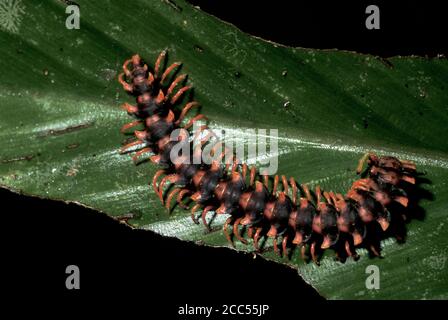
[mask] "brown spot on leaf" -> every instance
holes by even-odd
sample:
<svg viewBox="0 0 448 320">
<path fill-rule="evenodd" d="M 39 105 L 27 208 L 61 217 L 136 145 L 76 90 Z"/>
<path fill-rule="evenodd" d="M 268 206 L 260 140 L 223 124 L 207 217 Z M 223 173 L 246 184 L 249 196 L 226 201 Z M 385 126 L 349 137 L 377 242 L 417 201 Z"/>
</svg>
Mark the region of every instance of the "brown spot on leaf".
<svg viewBox="0 0 448 320">
<path fill-rule="evenodd" d="M 2 159 L 1 162 L 2 163 L 4 164 L 9 163 L 21 161 L 29 161 L 33 159 L 36 155 L 26 155 L 22 156 L 19 156 L 14 158 Z"/>
<path fill-rule="evenodd" d="M 74 149 L 78 147 L 79 147 L 79 143 L 72 143 L 74 144 L 70 144 L 65 147 L 68 149 Z"/>
<path fill-rule="evenodd" d="M 62 129 L 52 129 L 41 133 L 37 136 L 44 138 L 44 137 L 61 135 L 88 128 L 94 125 L 94 121 L 90 122 L 89 122 L 82 124 L 70 126 L 67 127 Z"/>
</svg>

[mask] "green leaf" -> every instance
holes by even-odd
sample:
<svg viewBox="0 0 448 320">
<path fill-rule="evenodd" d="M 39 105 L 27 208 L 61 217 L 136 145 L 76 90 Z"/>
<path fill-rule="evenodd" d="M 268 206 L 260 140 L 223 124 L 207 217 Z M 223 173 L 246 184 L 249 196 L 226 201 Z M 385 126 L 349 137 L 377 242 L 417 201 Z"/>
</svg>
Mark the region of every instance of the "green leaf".
<svg viewBox="0 0 448 320">
<path fill-rule="evenodd" d="M 326 252 L 320 267 L 301 262 L 296 251 L 292 260 L 280 259 L 268 250 L 263 256 L 298 268 L 299 274 L 327 298 L 336 299 L 448 298 L 447 249 L 448 151 L 448 102 L 447 95 L 448 63 L 447 59 L 428 59 L 417 57 L 395 57 L 384 60 L 373 56 L 333 50 L 326 51 L 285 47 L 251 37 L 179 0 L 171 1 L 80 1 L 81 25 L 79 31 L 65 28 L 65 5 L 63 1 L 33 2 L 16 0 L 19 9 L 9 9 L 9 22 L 0 24 L 1 85 L 0 102 L 0 184 L 7 188 L 42 197 L 78 202 L 117 217 L 131 212 L 137 216 L 129 222 L 136 227 L 187 240 L 198 240 L 208 245 L 219 246 L 228 245 L 222 232 L 205 233 L 203 226 L 192 224 L 188 212 L 177 209 L 169 216 L 147 184 L 158 167 L 148 163 L 135 167 L 128 156 L 116 152 L 125 138 L 118 129 L 131 119 L 118 106 L 124 102 L 133 102 L 116 81 L 123 60 L 138 52 L 147 61 L 154 61 L 160 51 L 167 47 L 170 61 L 183 61 L 189 80 L 195 87 L 194 96 L 203 106 L 201 111 L 213 120 L 212 127 L 237 132 L 240 139 L 248 135 L 247 128 L 279 129 L 279 173 L 296 177 L 300 183 L 317 184 L 328 190 L 345 192 L 356 178 L 354 171 L 359 156 L 369 150 L 414 161 L 429 181 L 421 187 L 434 197 L 419 201 L 426 214 L 423 220 L 414 219 L 407 225 L 408 239 L 403 245 L 390 238 L 382 243 L 384 259 L 370 259 L 362 249 L 360 262 L 335 263 L 332 252 Z M 381 270 L 381 290 L 367 290 L 365 268 L 373 263 Z M 224 222 L 220 216 L 212 223 L 217 228 Z M 251 246 L 238 245 L 237 250 L 253 250 Z"/>
</svg>

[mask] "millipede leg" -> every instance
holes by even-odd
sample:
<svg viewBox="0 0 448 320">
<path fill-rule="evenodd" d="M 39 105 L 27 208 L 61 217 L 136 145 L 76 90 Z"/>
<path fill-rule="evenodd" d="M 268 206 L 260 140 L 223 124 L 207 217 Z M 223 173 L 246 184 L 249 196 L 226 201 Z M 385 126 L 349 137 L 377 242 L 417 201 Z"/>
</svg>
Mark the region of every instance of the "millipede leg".
<svg viewBox="0 0 448 320">
<path fill-rule="evenodd" d="M 332 202 L 332 200 L 328 192 L 324 191 L 326 192 L 323 193 L 324 197 L 329 204 L 333 203 Z"/>
<path fill-rule="evenodd" d="M 220 156 L 221 161 L 225 163 L 227 170 L 230 166 L 230 164 L 235 163 L 233 162 L 237 161 L 236 156 L 233 154 L 231 149 L 230 149 L 226 146 L 224 149 L 224 151 Z"/>
<path fill-rule="evenodd" d="M 192 196 L 191 194 L 190 198 L 195 202 L 196 202 L 200 201 L 201 197 L 202 196 L 200 191 L 195 192 Z"/>
<path fill-rule="evenodd" d="M 165 71 L 162 75 L 161 79 L 161 83 L 163 83 L 166 77 L 170 74 L 172 70 L 180 66 L 181 64 L 180 62 L 176 62 L 172 64 L 171 64 Z"/>
<path fill-rule="evenodd" d="M 298 204 L 297 203 L 297 193 L 298 189 L 295 181 L 293 177 L 290 178 L 290 182 L 292 189 L 292 200 L 294 205 Z"/>
<path fill-rule="evenodd" d="M 180 115 L 177 121 L 176 122 L 177 125 L 181 123 L 187 113 L 194 107 L 198 107 L 199 105 L 199 103 L 195 101 L 193 101 L 188 103 L 187 103 L 182 110 Z"/>
<path fill-rule="evenodd" d="M 159 90 L 159 92 L 155 100 L 156 104 L 158 105 L 162 104 L 165 99 L 165 95 L 162 90 Z"/>
<path fill-rule="evenodd" d="M 401 161 L 403 168 L 404 168 L 409 171 L 416 171 L 416 166 L 413 162 L 407 161 L 403 161 L 403 160 Z"/>
<path fill-rule="evenodd" d="M 312 196 L 308 187 L 309 186 L 305 184 L 301 186 L 303 187 L 302 188 L 305 194 L 308 201 L 313 202 L 313 200 Z"/>
<path fill-rule="evenodd" d="M 148 152 L 152 152 L 152 149 L 148 147 L 146 148 L 145 148 L 135 153 L 135 154 L 132 158 L 134 162 L 137 162 L 138 158 L 143 154 Z"/>
<path fill-rule="evenodd" d="M 206 220 L 206 216 L 208 212 L 209 211 L 215 207 L 212 206 L 208 206 L 205 208 L 204 209 L 202 213 L 202 221 L 207 230 L 210 231 L 211 229 L 209 225 Z"/>
<path fill-rule="evenodd" d="M 351 250 L 349 241 L 346 241 L 345 244 L 345 250 L 348 256 L 350 257 L 352 256 L 352 252 Z"/>
<path fill-rule="evenodd" d="M 130 123 L 123 125 L 121 129 L 120 128 L 121 133 L 124 133 L 130 128 L 140 125 L 142 122 L 141 120 L 138 120 L 134 121 Z"/>
<path fill-rule="evenodd" d="M 370 248 L 374 255 L 378 257 L 382 256 L 380 254 L 377 250 L 374 245 L 370 245 Z"/>
<path fill-rule="evenodd" d="M 253 238 L 254 234 L 253 231 L 254 233 L 254 229 L 252 226 L 248 228 L 248 236 L 249 238 Z"/>
<path fill-rule="evenodd" d="M 313 261 L 316 265 L 320 265 L 320 264 L 317 258 L 316 251 L 316 244 L 314 241 L 311 245 L 311 250 L 310 248 L 311 256 Z"/>
<path fill-rule="evenodd" d="M 148 72 L 148 76 L 147 81 L 148 85 L 152 85 L 153 84 L 155 79 L 154 75 L 150 72 Z"/>
<path fill-rule="evenodd" d="M 145 130 L 135 130 L 134 133 L 135 137 L 139 140 L 144 141 L 148 138 L 149 135 L 147 131 Z"/>
<path fill-rule="evenodd" d="M 177 84 L 181 82 L 186 78 L 186 74 L 182 74 L 177 77 L 176 78 L 171 84 L 168 89 L 167 92 L 166 96 L 168 96 L 172 93 L 174 89 L 177 85 Z"/>
<path fill-rule="evenodd" d="M 283 190 L 286 195 L 288 195 L 289 192 L 288 183 L 285 175 L 282 175 L 281 177 L 283 186 Z"/>
<path fill-rule="evenodd" d="M 185 86 L 178 90 L 178 91 L 172 98 L 170 102 L 173 106 L 181 96 L 192 87 L 190 86 Z"/>
<path fill-rule="evenodd" d="M 338 201 L 335 194 L 333 193 L 335 192 L 330 192 L 329 194 L 331 198 L 332 202 L 335 207 L 337 206 Z"/>
<path fill-rule="evenodd" d="M 233 242 L 229 233 L 228 232 L 228 228 L 229 224 L 233 221 L 233 217 L 228 217 L 226 221 L 223 226 L 223 231 L 225 236 L 227 240 L 231 245 L 231 246 L 235 248 L 235 246 Z"/>
<path fill-rule="evenodd" d="M 341 201 L 345 201 L 344 196 L 341 194 L 339 193 L 334 196 L 336 196 L 336 200 L 337 202 Z"/>
<path fill-rule="evenodd" d="M 306 261 L 306 248 L 305 244 L 302 244 L 301 249 L 301 257 L 303 261 Z"/>
<path fill-rule="evenodd" d="M 224 153 L 221 147 L 223 146 L 223 142 L 221 141 L 219 141 L 215 143 L 211 149 L 211 154 L 215 157 L 217 150 L 219 147 L 220 154 L 219 154 L 221 159 L 225 157 L 224 156 L 226 152 L 226 150 L 224 150 Z M 225 149 L 227 149 L 226 147 Z"/>
<path fill-rule="evenodd" d="M 128 64 L 132 62 L 132 59 L 129 59 L 124 62 L 122 67 L 125 74 L 128 78 L 132 76 L 132 74 L 130 70 L 128 68 Z"/>
<path fill-rule="evenodd" d="M 390 224 L 388 220 L 386 218 L 380 217 L 382 218 L 377 218 L 377 221 L 380 225 L 383 231 L 385 231 L 389 228 Z"/>
<path fill-rule="evenodd" d="M 254 166 L 252 166 L 250 172 L 250 184 L 248 185 L 253 186 L 255 179 L 256 171 L 256 167 Z"/>
<path fill-rule="evenodd" d="M 259 251 L 260 250 L 259 245 L 259 239 L 261 235 L 262 230 L 261 226 L 260 228 L 257 228 L 256 231 L 254 238 L 254 246 L 257 251 Z"/>
<path fill-rule="evenodd" d="M 288 237 L 286 234 L 283 238 L 282 243 L 282 253 L 284 257 L 288 257 L 287 248 Z"/>
<path fill-rule="evenodd" d="M 346 241 L 346 245 L 345 246 L 346 250 L 348 250 L 351 252 L 349 253 L 347 252 L 349 256 L 351 256 L 355 261 L 359 259 L 359 255 L 357 253 L 355 248 L 353 247 L 352 246 L 349 241 Z"/>
<path fill-rule="evenodd" d="M 409 199 L 407 197 L 403 196 L 396 196 L 393 200 L 401 204 L 402 206 L 407 207 L 409 203 Z"/>
<path fill-rule="evenodd" d="M 128 83 L 123 79 L 124 73 L 122 73 L 118 76 L 118 80 L 121 85 L 122 85 L 124 90 L 128 92 L 132 92 L 133 91 L 133 87 L 132 85 Z"/>
<path fill-rule="evenodd" d="M 144 144 L 145 143 L 139 140 L 136 140 L 120 148 L 120 149 L 119 153 L 121 154 L 125 153 L 130 149 L 133 147 Z"/>
<path fill-rule="evenodd" d="M 275 195 L 277 191 L 277 187 L 278 185 L 279 179 L 278 175 L 275 175 L 274 179 L 273 186 L 272 194 Z"/>
<path fill-rule="evenodd" d="M 120 107 L 126 111 L 131 114 L 134 113 L 138 112 L 138 108 L 135 106 L 131 105 L 127 103 L 125 103 Z"/>
<path fill-rule="evenodd" d="M 232 175 L 234 172 L 235 174 L 238 168 L 238 163 L 236 157 L 233 162 L 232 169 L 231 167 L 231 171 Z"/>
<path fill-rule="evenodd" d="M 267 175 L 263 175 L 263 179 L 265 187 L 268 188 L 269 186 L 269 176 Z"/>
<path fill-rule="evenodd" d="M 355 246 L 360 245 L 363 241 L 363 237 L 358 232 L 354 232 L 352 235 L 354 244 Z"/>
<path fill-rule="evenodd" d="M 237 218 L 239 219 L 236 219 L 233 225 L 233 233 L 237 239 L 241 241 L 243 244 L 247 245 L 247 240 L 242 237 L 239 233 L 239 227 L 238 229 L 241 220 L 243 219 L 241 218 Z"/>
<path fill-rule="evenodd" d="M 321 202 L 322 195 L 321 193 L 321 189 L 319 185 L 317 185 L 315 191 L 317 203 L 318 206 Z"/>
<path fill-rule="evenodd" d="M 351 189 L 354 190 L 359 189 L 365 191 L 370 191 L 370 186 L 367 184 L 365 179 L 360 179 L 362 180 L 358 180 L 354 182 L 353 183 Z"/>
<path fill-rule="evenodd" d="M 194 205 L 191 211 L 191 217 L 193 221 L 195 224 L 199 224 L 199 222 L 196 218 L 195 216 L 195 212 L 196 212 L 198 208 L 200 208 L 201 205 L 199 204 L 195 204 L 197 205 Z"/>
<path fill-rule="evenodd" d="M 159 55 L 155 63 L 154 72 L 156 74 L 154 74 L 156 78 L 158 77 L 158 73 L 160 68 L 161 62 L 164 58 L 166 54 L 166 50 L 163 50 Z"/>
<path fill-rule="evenodd" d="M 247 170 L 247 165 L 248 164 L 244 163 L 242 165 L 242 174 L 244 181 L 246 180 Z"/>
<path fill-rule="evenodd" d="M 236 167 L 238 159 L 226 148 L 226 152 L 224 153 L 222 158 L 226 158 L 224 160 L 225 165 L 225 169 L 227 172 L 232 164 L 232 168 Z M 228 157 L 225 156 L 229 154 L 230 154 L 231 158 L 231 160 L 228 160 Z"/>
<path fill-rule="evenodd" d="M 150 161 L 156 164 L 159 164 L 161 159 L 161 156 L 159 155 L 154 155 L 150 157 Z"/>
<path fill-rule="evenodd" d="M 170 183 L 174 183 L 178 180 L 178 176 L 175 174 L 171 174 L 164 177 L 159 185 L 159 189 L 158 187 L 159 192 L 158 194 L 160 199 L 162 203 L 164 202 L 163 197 L 164 186 L 168 180 Z"/>
<path fill-rule="evenodd" d="M 170 211 L 171 202 L 174 196 L 180 191 L 181 191 L 181 188 L 175 188 L 168 194 L 167 199 L 165 202 L 165 206 L 168 211 Z"/>
<path fill-rule="evenodd" d="M 193 118 L 189 120 L 189 122 L 185 125 L 184 129 L 187 130 L 191 127 L 194 123 L 195 122 L 201 119 L 207 119 L 207 117 L 206 116 L 202 114 L 199 114 L 197 115 Z"/>
<path fill-rule="evenodd" d="M 274 251 L 276 254 L 281 255 L 280 251 L 279 250 L 277 241 L 277 237 L 274 237 L 273 239 L 273 243 Z"/>
<path fill-rule="evenodd" d="M 207 129 L 209 127 L 206 125 L 202 125 L 196 130 L 193 137 L 193 141 L 195 141 L 199 138 L 203 131 Z M 201 138 L 199 142 L 201 143 L 201 145 L 205 143 L 205 142 L 207 142 L 202 140 L 208 139 L 208 135 L 205 137 Z"/>
<path fill-rule="evenodd" d="M 416 182 L 415 178 L 410 176 L 404 175 L 402 175 L 401 180 L 405 181 L 411 184 L 415 184 Z"/>
<path fill-rule="evenodd" d="M 158 170 L 155 174 L 152 181 L 152 186 L 154 191 L 158 196 L 159 190 L 157 185 L 157 181 L 160 176 L 165 173 L 165 170 L 161 169 L 163 170 Z"/>
<path fill-rule="evenodd" d="M 188 206 L 187 206 L 182 203 L 182 200 L 185 194 L 190 193 L 191 193 L 191 191 L 187 189 L 182 189 L 184 190 L 181 190 L 176 199 L 176 201 L 179 205 L 181 207 L 184 209 L 188 209 Z"/>
</svg>

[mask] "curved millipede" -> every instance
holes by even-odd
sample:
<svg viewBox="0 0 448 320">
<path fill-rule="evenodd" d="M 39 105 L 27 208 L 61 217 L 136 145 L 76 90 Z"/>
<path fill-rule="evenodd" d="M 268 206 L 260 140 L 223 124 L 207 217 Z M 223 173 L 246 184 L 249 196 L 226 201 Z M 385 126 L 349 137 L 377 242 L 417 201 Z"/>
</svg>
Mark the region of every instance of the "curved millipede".
<svg viewBox="0 0 448 320">
<path fill-rule="evenodd" d="M 169 211 L 174 200 L 181 208 L 190 209 L 193 222 L 199 224 L 196 212 L 202 209 L 201 219 L 207 230 L 211 230 L 206 218 L 208 212 L 213 211 L 217 214 L 230 214 L 222 229 L 230 244 L 234 246 L 233 237 L 247 245 L 246 237 L 252 238 L 255 249 L 259 252 L 261 239 L 271 238 L 276 253 L 288 256 L 288 248 L 301 247 L 301 255 L 304 260 L 308 248 L 314 263 L 319 264 L 319 253 L 328 248 L 334 248 L 338 258 L 342 260 L 349 256 L 357 260 L 356 247 L 365 246 L 372 254 L 380 256 L 379 249 L 367 241 L 372 230 L 387 231 L 391 222 L 391 211 L 398 207 L 404 213 L 410 200 L 409 195 L 416 182 L 416 166 L 412 162 L 400 160 L 394 157 L 380 157 L 370 152 L 359 160 L 357 174 L 364 172 L 364 178 L 356 180 L 346 194 L 323 191 L 317 186 L 313 196 L 307 185 L 299 185 L 293 177 L 288 179 L 285 175 L 271 177 L 262 174 L 254 167 L 249 168 L 232 154 L 233 163 L 224 165 L 215 160 L 210 165 L 203 162 L 196 164 L 184 161 L 185 155 L 171 159 L 170 154 L 176 144 L 183 143 L 188 149 L 191 157 L 200 152 L 213 132 L 203 125 L 194 133 L 191 129 L 195 122 L 207 118 L 202 114 L 197 114 L 184 124 L 185 117 L 191 109 L 200 106 L 196 101 L 189 101 L 180 110 L 179 105 L 190 86 L 185 86 L 186 75 L 175 76 L 179 70 L 181 63 L 177 62 L 164 69 L 166 50 L 158 56 L 152 71 L 137 54 L 123 64 L 123 72 L 118 79 L 125 90 L 136 98 L 136 105 L 123 104 L 122 108 L 136 120 L 123 126 L 121 130 L 124 134 L 132 128 L 136 139 L 121 148 L 120 153 L 136 152 L 132 158 L 136 163 L 143 154 L 152 154 L 149 158 L 152 162 L 164 167 L 157 171 L 152 180 L 152 188 Z M 175 129 L 182 129 L 175 142 L 169 137 Z M 211 149 L 215 153 L 222 144 L 216 143 Z M 204 139 L 200 137 L 207 129 L 209 133 Z M 200 143 L 195 146 L 191 140 L 200 139 Z M 144 130 L 135 130 L 135 126 L 142 126 Z M 225 148 L 221 158 L 227 153 Z M 281 239 L 281 249 L 278 243 Z"/>
</svg>

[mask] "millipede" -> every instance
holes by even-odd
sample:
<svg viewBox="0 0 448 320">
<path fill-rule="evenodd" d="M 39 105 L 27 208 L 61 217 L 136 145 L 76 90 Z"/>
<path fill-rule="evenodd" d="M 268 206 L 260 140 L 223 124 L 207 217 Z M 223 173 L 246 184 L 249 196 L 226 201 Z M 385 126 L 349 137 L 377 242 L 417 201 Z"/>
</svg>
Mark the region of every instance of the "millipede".
<svg viewBox="0 0 448 320">
<path fill-rule="evenodd" d="M 176 144 L 183 143 L 191 157 L 200 152 L 214 131 L 202 124 L 196 132 L 191 129 L 198 120 L 207 120 L 206 116 L 199 113 L 186 120 L 188 113 L 200 104 L 184 97 L 191 86 L 185 85 L 187 78 L 186 74 L 177 75 L 182 64 L 178 61 L 165 68 L 167 51 L 163 50 L 159 55 L 152 69 L 136 54 L 123 63 L 123 72 L 117 78 L 125 91 L 136 99 L 135 105 L 124 103 L 121 108 L 136 119 L 120 128 L 122 133 L 133 134 L 136 139 L 121 147 L 120 153 L 134 153 L 132 157 L 135 163 L 139 163 L 142 156 L 147 155 L 149 160 L 162 167 L 155 174 L 151 182 L 154 191 L 169 212 L 173 204 L 190 211 L 193 223 L 199 224 L 201 220 L 207 231 L 211 231 L 210 223 L 205 219 L 208 213 L 229 215 L 223 226 L 224 235 L 231 246 L 235 247 L 235 239 L 246 245 L 251 238 L 256 252 L 261 252 L 261 239 L 272 239 L 274 253 L 291 258 L 291 253 L 296 247 L 300 247 L 301 257 L 306 261 L 311 260 L 318 264 L 323 251 L 330 248 L 334 249 L 338 260 L 343 261 L 348 257 L 359 259 L 356 248 L 363 247 L 376 256 L 380 256 L 380 249 L 369 240 L 375 232 L 386 233 L 393 219 L 391 212 L 402 212 L 398 215 L 404 222 L 412 191 L 416 184 L 416 165 L 409 161 L 401 160 L 391 156 L 379 156 L 371 152 L 365 154 L 359 161 L 356 172 L 360 177 L 345 194 L 323 190 L 317 185 L 313 191 L 305 184 L 299 184 L 294 178 L 283 175 L 269 176 L 254 166 L 250 167 L 232 155 L 232 162 L 224 164 L 220 161 L 192 163 L 185 161 L 188 157 L 184 155 L 172 159 L 171 154 Z M 181 129 L 177 139 L 172 139 L 171 135 L 175 129 Z M 212 146 L 212 152 L 216 152 L 223 145 L 219 142 Z M 207 129 L 209 133 L 205 138 L 201 136 Z M 187 100 L 184 106 L 180 106 L 183 100 Z M 225 148 L 220 159 L 227 153 Z M 198 145 L 192 142 L 199 139 Z"/>
</svg>

